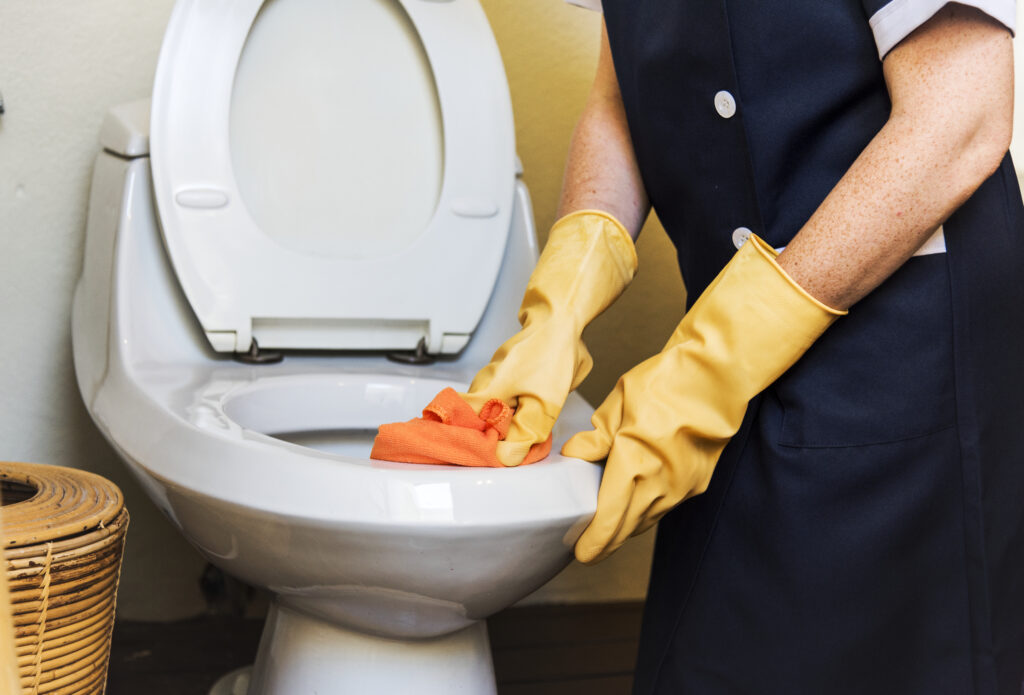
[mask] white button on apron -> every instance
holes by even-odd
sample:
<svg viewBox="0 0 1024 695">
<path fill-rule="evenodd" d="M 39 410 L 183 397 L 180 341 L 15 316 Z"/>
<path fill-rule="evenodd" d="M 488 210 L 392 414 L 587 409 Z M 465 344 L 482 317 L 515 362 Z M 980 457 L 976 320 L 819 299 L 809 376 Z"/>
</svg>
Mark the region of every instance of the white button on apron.
<svg viewBox="0 0 1024 695">
<path fill-rule="evenodd" d="M 753 232 L 749 228 L 743 227 L 739 227 L 732 232 L 732 240 L 736 249 L 739 249 L 749 238 Z"/>
<path fill-rule="evenodd" d="M 732 94 L 724 90 L 716 93 L 714 100 L 716 110 L 721 117 L 727 119 L 732 117 L 736 111 L 736 102 Z"/>
</svg>

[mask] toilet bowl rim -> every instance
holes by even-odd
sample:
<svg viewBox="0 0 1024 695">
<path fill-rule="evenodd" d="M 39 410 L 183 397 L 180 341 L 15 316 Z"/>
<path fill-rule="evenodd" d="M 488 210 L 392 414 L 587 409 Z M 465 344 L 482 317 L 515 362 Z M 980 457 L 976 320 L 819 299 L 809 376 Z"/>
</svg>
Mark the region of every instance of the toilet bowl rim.
<svg viewBox="0 0 1024 695">
<path fill-rule="evenodd" d="M 201 427 L 169 403 L 171 396 L 146 391 L 142 379 L 115 389 L 108 383 L 92 408 L 95 419 L 122 456 L 165 484 L 239 505 L 332 522 L 457 526 L 551 520 L 593 513 L 602 467 L 557 454 L 562 441 L 587 424 L 593 409 L 577 394 L 570 397 L 564 415 L 572 424 L 561 427 L 551 459 L 515 469 L 505 469 L 394 463 L 331 454 L 241 429 L 229 431 Z M 440 485 L 465 492 L 467 485 L 494 492 L 481 494 L 498 506 L 484 512 L 479 510 L 447 520 L 426 518 L 414 505 L 404 508 L 394 498 L 413 495 L 423 486 Z M 199 390 L 206 385 L 201 378 L 192 388 Z M 337 488 L 337 496 L 324 493 Z"/>
</svg>

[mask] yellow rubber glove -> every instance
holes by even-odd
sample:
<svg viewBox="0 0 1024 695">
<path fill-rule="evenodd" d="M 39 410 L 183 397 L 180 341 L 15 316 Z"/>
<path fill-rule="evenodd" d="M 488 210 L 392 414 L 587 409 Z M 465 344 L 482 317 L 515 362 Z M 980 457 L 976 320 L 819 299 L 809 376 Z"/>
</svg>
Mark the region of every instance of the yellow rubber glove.
<svg viewBox="0 0 1024 695">
<path fill-rule="evenodd" d="M 595 430 L 575 434 L 562 448 L 563 455 L 596 461 L 607 458 L 594 518 L 575 545 L 575 555 L 583 563 L 597 562 L 611 554 L 632 535 L 646 530 L 678 503 L 705 490 L 722 450 L 740 426 L 750 400 L 791 367 L 838 316 L 847 313 L 831 309 L 807 294 L 775 263 L 776 251 L 756 236 L 751 236 L 686 314 L 662 351 L 624 374 L 591 419 Z"/>
<path fill-rule="evenodd" d="M 496 351 L 491 362 L 477 374 L 464 397 L 477 411 L 491 398 L 498 398 L 516 409 L 506 438 L 498 444 L 497 457 L 506 466 L 520 465 L 533 444 L 547 439 L 570 391 L 576 388 L 590 371 L 593 361 L 582 339 L 583 328 L 616 299 L 635 275 L 637 258 L 633 241 L 622 225 L 611 215 L 598 211 L 584 210 L 567 215 L 555 223 L 527 286 L 518 316 L 522 329 Z"/>
</svg>

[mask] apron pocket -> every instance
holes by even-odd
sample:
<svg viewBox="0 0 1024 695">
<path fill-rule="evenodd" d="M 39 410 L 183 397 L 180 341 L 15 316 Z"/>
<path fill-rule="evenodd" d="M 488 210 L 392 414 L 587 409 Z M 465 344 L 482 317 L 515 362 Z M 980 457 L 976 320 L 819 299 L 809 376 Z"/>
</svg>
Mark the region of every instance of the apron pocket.
<svg viewBox="0 0 1024 695">
<path fill-rule="evenodd" d="M 787 373 L 771 387 L 784 409 L 779 445 L 799 447 L 846 447 L 897 441 L 933 433 L 951 426 L 955 423 L 951 298 L 946 253 L 912 258 L 881 286 L 849 310 L 849 315 L 837 321 Z"/>
</svg>

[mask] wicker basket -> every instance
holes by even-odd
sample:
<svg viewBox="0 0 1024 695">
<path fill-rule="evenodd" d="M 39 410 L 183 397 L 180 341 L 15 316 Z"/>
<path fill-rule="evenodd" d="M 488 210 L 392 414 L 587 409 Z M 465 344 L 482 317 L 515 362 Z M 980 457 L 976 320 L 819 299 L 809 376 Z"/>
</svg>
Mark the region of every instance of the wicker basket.
<svg viewBox="0 0 1024 695">
<path fill-rule="evenodd" d="M 103 694 L 105 687 L 118 582 L 128 517 L 119 488 L 100 476 L 78 470 L 37 464 L 0 463 L 0 498 L 3 504 L 0 520 L 19 674 L 23 693 L 56 695 Z"/>
</svg>

